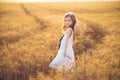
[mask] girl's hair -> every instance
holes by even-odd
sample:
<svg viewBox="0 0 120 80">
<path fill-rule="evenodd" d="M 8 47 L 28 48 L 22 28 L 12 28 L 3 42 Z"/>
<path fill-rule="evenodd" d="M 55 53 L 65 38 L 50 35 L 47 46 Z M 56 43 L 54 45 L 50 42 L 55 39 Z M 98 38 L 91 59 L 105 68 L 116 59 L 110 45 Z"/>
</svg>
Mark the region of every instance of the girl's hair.
<svg viewBox="0 0 120 80">
<path fill-rule="evenodd" d="M 74 39 L 75 41 L 75 37 L 79 35 L 80 29 L 79 24 L 78 26 L 77 21 L 75 15 L 71 12 L 69 12 L 65 14 L 64 18 L 69 17 L 71 18 L 73 23 L 72 24 L 70 27 L 73 29 L 74 33 Z M 63 29 L 66 30 L 66 26 L 64 24 Z"/>
</svg>

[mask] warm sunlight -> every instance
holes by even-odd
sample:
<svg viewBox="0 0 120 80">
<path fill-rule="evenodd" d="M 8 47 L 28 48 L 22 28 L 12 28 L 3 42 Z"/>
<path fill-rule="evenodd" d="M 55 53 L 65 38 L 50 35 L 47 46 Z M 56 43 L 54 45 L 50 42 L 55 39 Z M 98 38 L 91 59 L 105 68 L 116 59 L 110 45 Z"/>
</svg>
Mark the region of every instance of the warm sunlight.
<svg viewBox="0 0 120 80">
<path fill-rule="evenodd" d="M 0 80 L 120 80 L 120 0 L 0 0 Z"/>
<path fill-rule="evenodd" d="M 120 0 L 0 0 L 0 2 L 81 2 L 94 1 L 120 1 Z"/>
</svg>

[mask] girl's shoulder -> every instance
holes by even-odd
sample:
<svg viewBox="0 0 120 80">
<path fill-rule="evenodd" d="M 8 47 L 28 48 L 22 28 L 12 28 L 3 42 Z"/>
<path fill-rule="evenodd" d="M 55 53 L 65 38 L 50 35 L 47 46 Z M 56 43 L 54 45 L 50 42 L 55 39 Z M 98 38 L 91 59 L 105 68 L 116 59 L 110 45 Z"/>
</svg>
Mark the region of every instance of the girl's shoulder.
<svg viewBox="0 0 120 80">
<path fill-rule="evenodd" d="M 65 34 L 68 35 L 72 35 L 73 33 L 72 27 L 71 29 L 70 27 L 66 29 Z"/>
<path fill-rule="evenodd" d="M 71 31 L 73 32 L 73 29 L 69 27 L 69 28 L 66 29 L 66 32 Z"/>
</svg>

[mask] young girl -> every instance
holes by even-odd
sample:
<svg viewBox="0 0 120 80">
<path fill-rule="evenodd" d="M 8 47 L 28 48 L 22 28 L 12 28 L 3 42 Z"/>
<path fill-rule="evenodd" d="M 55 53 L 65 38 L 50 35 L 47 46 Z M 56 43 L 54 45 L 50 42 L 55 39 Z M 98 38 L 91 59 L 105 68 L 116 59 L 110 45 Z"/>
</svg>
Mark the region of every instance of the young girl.
<svg viewBox="0 0 120 80">
<path fill-rule="evenodd" d="M 49 65 L 50 68 L 59 69 L 64 69 L 62 68 L 66 69 L 65 68 L 69 70 L 72 70 L 75 66 L 75 58 L 73 49 L 72 44 L 72 43 L 75 38 L 76 34 L 76 30 L 79 29 L 77 25 L 76 27 L 76 19 L 75 15 L 71 12 L 69 12 L 65 14 L 64 19 L 64 27 L 63 27 L 65 30 L 64 34 L 60 40 L 60 44 L 57 56 L 54 58 L 54 59 Z"/>
</svg>

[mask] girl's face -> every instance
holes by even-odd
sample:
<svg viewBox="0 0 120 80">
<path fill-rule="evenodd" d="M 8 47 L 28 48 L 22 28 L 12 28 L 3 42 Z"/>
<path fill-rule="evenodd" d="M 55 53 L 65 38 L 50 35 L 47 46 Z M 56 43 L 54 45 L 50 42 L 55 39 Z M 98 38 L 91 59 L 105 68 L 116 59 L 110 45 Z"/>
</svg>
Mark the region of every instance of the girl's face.
<svg viewBox="0 0 120 80">
<path fill-rule="evenodd" d="M 64 23 L 66 27 L 70 27 L 72 24 L 72 19 L 69 17 L 65 17 L 64 19 Z"/>
</svg>

